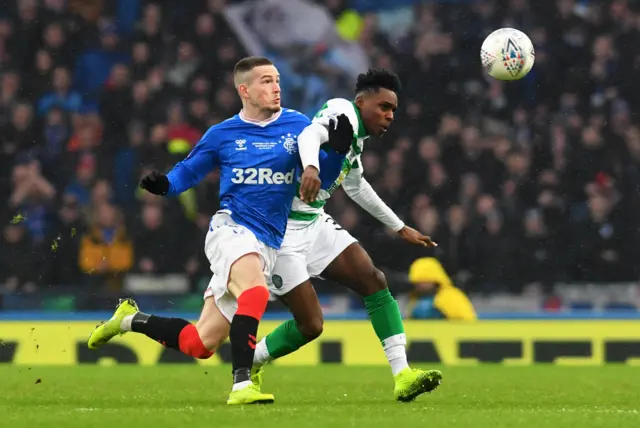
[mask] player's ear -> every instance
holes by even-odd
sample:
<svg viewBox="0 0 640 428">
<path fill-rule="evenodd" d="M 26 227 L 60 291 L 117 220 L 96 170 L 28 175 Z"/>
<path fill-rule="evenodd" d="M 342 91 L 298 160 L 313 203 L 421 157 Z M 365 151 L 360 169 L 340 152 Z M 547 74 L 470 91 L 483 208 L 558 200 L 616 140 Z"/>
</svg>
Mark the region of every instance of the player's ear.
<svg viewBox="0 0 640 428">
<path fill-rule="evenodd" d="M 362 94 L 358 94 L 360 95 L 357 95 L 354 102 L 356 106 L 360 109 L 363 107 L 365 98 L 366 97 Z"/>
<path fill-rule="evenodd" d="M 244 83 L 240 83 L 237 87 L 237 91 L 241 99 L 249 98 L 248 97 L 248 85 Z"/>
</svg>

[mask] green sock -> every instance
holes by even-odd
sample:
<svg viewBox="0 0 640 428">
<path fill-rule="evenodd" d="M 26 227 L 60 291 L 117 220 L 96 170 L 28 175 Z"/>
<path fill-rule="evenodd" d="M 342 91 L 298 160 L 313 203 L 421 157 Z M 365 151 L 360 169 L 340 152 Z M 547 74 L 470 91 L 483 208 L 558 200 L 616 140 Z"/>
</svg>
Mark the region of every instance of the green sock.
<svg viewBox="0 0 640 428">
<path fill-rule="evenodd" d="M 388 289 L 384 289 L 364 298 L 366 308 L 373 327 L 382 345 L 386 357 L 389 363 L 394 376 L 401 372 L 408 367 L 406 351 L 406 338 L 401 313 L 397 302 L 390 293 Z"/>
<path fill-rule="evenodd" d="M 393 336 L 404 334 L 404 328 L 401 313 L 397 302 L 390 293 L 388 287 L 364 298 L 366 309 L 376 334 L 385 347 L 385 340 Z"/>
<path fill-rule="evenodd" d="M 289 354 L 297 350 L 310 341 L 300 332 L 296 323 L 293 319 L 285 322 L 280 325 L 266 337 L 266 347 L 269 355 L 273 360 Z"/>
</svg>

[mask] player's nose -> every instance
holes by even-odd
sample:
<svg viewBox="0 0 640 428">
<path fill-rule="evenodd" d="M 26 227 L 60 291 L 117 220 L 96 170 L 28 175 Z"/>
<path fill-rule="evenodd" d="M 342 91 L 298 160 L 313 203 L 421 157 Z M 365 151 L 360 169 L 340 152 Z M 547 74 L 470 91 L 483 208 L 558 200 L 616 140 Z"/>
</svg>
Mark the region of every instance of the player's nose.
<svg viewBox="0 0 640 428">
<path fill-rule="evenodd" d="M 394 112 L 392 111 L 387 111 L 385 115 L 385 120 L 389 123 L 391 123 L 394 119 Z"/>
</svg>

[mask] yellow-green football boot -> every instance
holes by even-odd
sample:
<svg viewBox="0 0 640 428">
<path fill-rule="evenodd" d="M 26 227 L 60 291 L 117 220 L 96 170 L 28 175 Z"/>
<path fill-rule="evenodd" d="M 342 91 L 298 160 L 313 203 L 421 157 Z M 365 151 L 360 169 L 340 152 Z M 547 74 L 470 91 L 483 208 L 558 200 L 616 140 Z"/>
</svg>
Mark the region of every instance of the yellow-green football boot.
<svg viewBox="0 0 640 428">
<path fill-rule="evenodd" d="M 263 382 L 263 371 L 264 366 L 259 367 L 261 368 L 252 368 L 251 375 L 251 380 L 253 384 L 257 387 L 258 391 L 261 391 L 261 387 Z"/>
<path fill-rule="evenodd" d="M 228 405 L 259 404 L 272 404 L 275 400 L 274 395 L 262 393 L 257 385 L 252 383 L 247 386 L 236 391 L 232 391 L 229 395 L 227 402 Z"/>
<path fill-rule="evenodd" d="M 395 384 L 394 393 L 396 400 L 403 402 L 410 402 L 416 399 L 419 395 L 433 391 L 441 384 L 442 374 L 439 370 L 428 370 L 412 369 L 407 367 L 395 376 Z"/>
<path fill-rule="evenodd" d="M 120 299 L 119 303 L 112 317 L 107 321 L 102 323 L 95 328 L 88 339 L 88 347 L 91 349 L 96 349 L 105 344 L 114 337 L 126 333 L 121 328 L 121 324 L 124 318 L 129 315 L 133 315 L 139 311 L 137 304 L 133 299 L 128 298 L 126 299 Z"/>
</svg>

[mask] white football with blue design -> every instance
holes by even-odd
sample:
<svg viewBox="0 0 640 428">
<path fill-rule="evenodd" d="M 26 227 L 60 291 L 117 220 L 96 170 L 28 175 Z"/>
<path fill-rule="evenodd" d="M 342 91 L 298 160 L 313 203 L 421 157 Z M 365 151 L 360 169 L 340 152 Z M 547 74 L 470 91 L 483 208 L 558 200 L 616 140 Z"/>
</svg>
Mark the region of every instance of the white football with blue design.
<svg viewBox="0 0 640 428">
<path fill-rule="evenodd" d="M 508 81 L 519 80 L 526 76 L 533 67 L 535 60 L 535 51 L 532 42 L 526 34 L 516 29 L 510 28 L 501 28 L 491 33 L 484 41 L 481 48 L 481 60 L 483 67 L 489 75 L 499 80 Z"/>
</svg>

